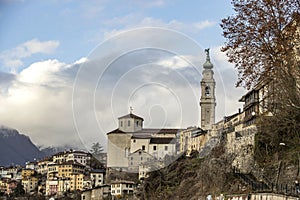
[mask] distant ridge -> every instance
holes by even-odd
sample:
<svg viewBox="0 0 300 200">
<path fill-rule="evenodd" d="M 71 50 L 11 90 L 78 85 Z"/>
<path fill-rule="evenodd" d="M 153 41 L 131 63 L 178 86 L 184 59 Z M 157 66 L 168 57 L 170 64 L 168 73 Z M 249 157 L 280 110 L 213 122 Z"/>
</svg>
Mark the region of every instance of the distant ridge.
<svg viewBox="0 0 300 200">
<path fill-rule="evenodd" d="M 0 166 L 19 165 L 20 165 L 24 166 L 27 161 L 32 161 L 35 159 L 40 159 L 42 158 L 46 155 L 38 149 L 32 142 L 29 137 L 19 133 L 16 129 L 9 128 L 4 126 L 0 126 Z"/>
</svg>

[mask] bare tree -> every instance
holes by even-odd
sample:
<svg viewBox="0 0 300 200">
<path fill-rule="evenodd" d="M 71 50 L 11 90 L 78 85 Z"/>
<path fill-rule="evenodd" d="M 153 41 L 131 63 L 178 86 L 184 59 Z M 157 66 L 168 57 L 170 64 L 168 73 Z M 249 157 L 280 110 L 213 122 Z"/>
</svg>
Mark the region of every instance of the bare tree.
<svg viewBox="0 0 300 200">
<path fill-rule="evenodd" d="M 259 118 L 260 131 L 264 133 L 258 136 L 258 144 L 264 145 L 265 153 L 273 154 L 278 151 L 279 142 L 285 142 L 294 147 L 300 144 L 300 86 L 300 0 L 231 0 L 235 14 L 222 20 L 221 25 L 226 40 L 225 45 L 222 49 L 229 58 L 229 61 L 235 64 L 239 77 L 238 81 L 236 85 L 251 89 L 261 83 L 268 84 L 268 100 L 265 106 L 272 116 Z"/>
</svg>

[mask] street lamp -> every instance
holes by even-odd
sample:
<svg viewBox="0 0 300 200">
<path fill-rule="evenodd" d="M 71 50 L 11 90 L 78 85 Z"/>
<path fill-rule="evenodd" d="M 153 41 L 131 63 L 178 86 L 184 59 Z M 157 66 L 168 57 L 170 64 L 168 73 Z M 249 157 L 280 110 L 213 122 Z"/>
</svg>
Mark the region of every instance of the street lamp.
<svg viewBox="0 0 300 200">
<path fill-rule="evenodd" d="M 280 167 L 281 169 L 282 160 L 278 157 L 281 157 L 279 155 L 279 151 L 277 150 L 278 168 L 276 178 L 276 180 L 275 185 L 277 190 L 277 187 L 280 173 Z M 281 142 L 280 141 L 279 146 L 285 146 L 287 145 L 283 142 Z"/>
</svg>

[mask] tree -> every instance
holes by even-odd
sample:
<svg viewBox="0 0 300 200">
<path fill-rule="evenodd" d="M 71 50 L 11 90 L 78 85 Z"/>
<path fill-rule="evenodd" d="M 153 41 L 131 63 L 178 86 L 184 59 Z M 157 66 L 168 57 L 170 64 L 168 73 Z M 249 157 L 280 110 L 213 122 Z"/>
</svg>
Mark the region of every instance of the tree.
<svg viewBox="0 0 300 200">
<path fill-rule="evenodd" d="M 98 142 L 94 143 L 93 143 L 91 147 L 90 153 L 95 156 L 99 156 L 104 150 L 102 145 Z"/>
<path fill-rule="evenodd" d="M 18 196 L 22 196 L 26 193 L 25 192 L 23 185 L 19 182 L 13 192 L 13 196 L 20 197 Z"/>
<path fill-rule="evenodd" d="M 264 151 L 261 155 L 268 153 L 272 155 L 279 152 L 279 142 L 284 142 L 288 144 L 291 149 L 299 146 L 300 142 L 300 47 L 300 0 L 231 0 L 235 14 L 222 20 L 221 25 L 226 40 L 225 45 L 222 49 L 229 58 L 230 62 L 235 63 L 235 67 L 238 72 L 239 78 L 236 86 L 240 86 L 251 89 L 260 84 L 268 84 L 268 91 L 266 97 L 268 101 L 265 107 L 270 113 L 271 117 L 259 117 L 258 124 L 260 132 L 255 140 Z"/>
<path fill-rule="evenodd" d="M 290 39 L 291 35 L 287 34 L 284 34 L 284 29 L 293 20 L 300 8 L 300 0 L 291 0 L 287 1 L 283 0 L 232 0 L 232 3 L 235 14 L 222 20 L 221 24 L 220 24 L 223 30 L 223 35 L 226 40 L 225 45 L 222 49 L 229 58 L 229 62 L 235 63 L 235 66 L 238 71 L 239 79 L 236 86 L 242 86 L 249 89 L 256 85 L 261 79 L 274 75 L 274 71 L 279 69 L 283 65 L 287 58 L 292 46 Z M 293 30 L 289 30 L 289 33 L 293 33 Z"/>
</svg>

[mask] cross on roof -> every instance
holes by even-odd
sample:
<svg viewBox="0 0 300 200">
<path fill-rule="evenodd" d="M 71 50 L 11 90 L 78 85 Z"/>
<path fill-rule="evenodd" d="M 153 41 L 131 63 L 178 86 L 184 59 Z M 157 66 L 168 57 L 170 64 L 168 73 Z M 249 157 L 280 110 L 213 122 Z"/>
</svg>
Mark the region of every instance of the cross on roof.
<svg viewBox="0 0 300 200">
<path fill-rule="evenodd" d="M 130 108 L 130 114 L 132 114 L 133 109 L 131 105 Z"/>
</svg>

